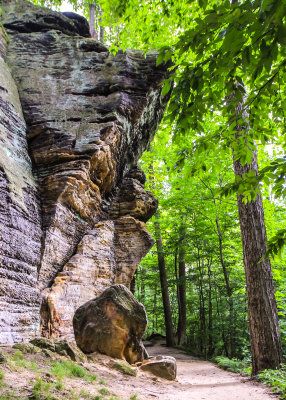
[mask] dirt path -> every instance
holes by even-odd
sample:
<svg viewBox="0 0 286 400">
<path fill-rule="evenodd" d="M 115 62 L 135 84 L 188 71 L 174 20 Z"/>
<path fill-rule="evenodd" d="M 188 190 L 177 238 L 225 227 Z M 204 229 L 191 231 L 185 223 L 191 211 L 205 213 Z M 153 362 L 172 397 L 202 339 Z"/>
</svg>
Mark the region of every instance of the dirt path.
<svg viewBox="0 0 286 400">
<path fill-rule="evenodd" d="M 53 360 L 40 353 L 23 355 L 15 359 L 15 351 L 9 347 L 5 349 L 10 361 L 1 365 L 2 377 L 0 381 L 0 398 L 5 400 L 12 399 L 24 399 L 33 398 L 33 388 L 38 379 L 44 389 L 47 385 L 55 385 L 47 390 L 54 390 L 57 399 L 66 400 L 71 399 L 84 400 L 94 398 L 110 399 L 115 397 L 125 400 L 135 399 L 142 400 L 267 400 L 278 400 L 277 396 L 272 394 L 268 388 L 239 375 L 219 369 L 215 364 L 197 359 L 187 355 L 181 351 L 159 345 L 147 348 L 150 355 L 171 355 L 177 359 L 178 372 L 176 381 L 169 381 L 155 377 L 139 369 L 137 376 L 127 376 L 116 370 L 110 368 L 110 357 L 97 354 L 93 363 L 88 362 L 83 365 L 87 372 L 97 377 L 95 381 L 90 381 L 78 376 L 69 377 L 65 375 L 62 380 L 62 388 L 55 388 L 57 376 L 52 370 Z M 60 355 L 56 357 L 61 361 Z"/>
<path fill-rule="evenodd" d="M 177 378 L 177 382 L 171 382 L 160 380 L 154 382 L 150 385 L 150 381 L 145 379 L 145 386 L 137 391 L 139 399 L 145 391 L 145 398 L 160 398 L 160 400 L 249 400 L 273 400 L 279 398 L 270 392 L 268 388 L 261 384 L 252 381 L 248 378 L 229 372 L 220 369 L 213 363 L 199 360 L 187 355 L 181 351 L 156 345 L 158 346 L 148 347 L 148 351 L 150 355 L 164 354 L 174 356 L 177 360 L 178 373 Z M 141 380 L 138 376 L 137 380 Z"/>
</svg>

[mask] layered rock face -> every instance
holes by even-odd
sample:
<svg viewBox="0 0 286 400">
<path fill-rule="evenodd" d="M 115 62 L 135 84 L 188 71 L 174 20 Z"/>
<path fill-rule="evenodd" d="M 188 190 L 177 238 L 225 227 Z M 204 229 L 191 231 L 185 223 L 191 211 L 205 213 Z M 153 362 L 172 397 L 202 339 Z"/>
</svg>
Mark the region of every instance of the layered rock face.
<svg viewBox="0 0 286 400">
<path fill-rule="evenodd" d="M 141 259 L 154 243 L 143 223 L 156 211 L 157 203 L 150 192 L 144 192 L 144 177 L 135 165 L 152 138 L 162 115 L 167 99 L 161 97 L 159 84 L 167 75 L 166 67 L 155 68 L 156 54 L 150 54 L 145 58 L 137 50 L 112 55 L 105 46 L 89 37 L 88 25 L 85 19 L 72 13 L 64 15 L 34 5 L 25 1 L 0 0 L 2 12 L 0 20 L 9 36 L 8 43 L 4 30 L 0 30 L 0 231 L 0 343 L 10 343 L 25 339 L 38 332 L 41 318 L 41 332 L 47 336 L 72 337 L 72 316 L 76 308 L 114 283 L 121 283 L 128 286 Z"/>
<path fill-rule="evenodd" d="M 23 116 L 17 88 L 5 60 L 7 45 L 7 37 L 0 25 L 0 343 L 7 343 L 15 341 L 20 341 L 22 337 L 33 333 L 38 327 L 40 300 L 39 292 L 36 287 L 37 279 L 37 269 L 40 265 L 41 243 L 41 221 L 39 203 L 38 188 L 32 172 L 32 164 L 28 154 L 26 135 L 26 126 Z"/>
</svg>

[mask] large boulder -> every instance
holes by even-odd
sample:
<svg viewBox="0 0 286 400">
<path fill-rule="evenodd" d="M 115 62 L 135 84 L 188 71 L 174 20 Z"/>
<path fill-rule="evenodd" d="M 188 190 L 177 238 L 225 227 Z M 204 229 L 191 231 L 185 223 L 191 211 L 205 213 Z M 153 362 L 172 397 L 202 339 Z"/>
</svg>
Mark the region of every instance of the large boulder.
<svg viewBox="0 0 286 400">
<path fill-rule="evenodd" d="M 107 289 L 98 297 L 87 302 L 76 310 L 73 320 L 73 324 L 75 337 L 78 347 L 85 353 L 91 353 L 97 351 L 119 359 L 124 359 L 131 364 L 142 361 L 144 357 L 144 347 L 141 340 L 147 325 L 147 319 L 146 312 L 143 305 L 137 302 L 134 296 L 124 285 L 114 285 Z"/>
</svg>

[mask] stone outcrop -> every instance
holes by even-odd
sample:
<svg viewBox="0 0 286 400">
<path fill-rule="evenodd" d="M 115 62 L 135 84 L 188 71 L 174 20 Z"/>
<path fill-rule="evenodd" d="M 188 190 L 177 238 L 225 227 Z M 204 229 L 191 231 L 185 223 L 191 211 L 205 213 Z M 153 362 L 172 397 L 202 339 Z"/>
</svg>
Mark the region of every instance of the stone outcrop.
<svg viewBox="0 0 286 400">
<path fill-rule="evenodd" d="M 23 336 L 33 334 L 38 327 L 40 300 L 40 294 L 36 287 L 37 281 L 37 269 L 40 265 L 41 245 L 41 229 L 40 202 L 37 184 L 32 172 L 32 163 L 28 155 L 28 149 L 26 137 L 26 124 L 23 116 L 17 88 L 11 75 L 9 67 L 5 61 L 7 45 L 7 37 L 0 25 L 0 343 L 7 343 L 21 340 Z"/>
<path fill-rule="evenodd" d="M 137 167 L 131 170 L 123 180 L 121 187 L 114 199 L 110 208 L 110 218 L 114 219 L 122 216 L 129 215 L 141 221 L 145 222 L 149 220 L 157 210 L 158 202 L 154 197 L 151 192 L 144 190 L 145 178 L 144 172 Z"/>
<path fill-rule="evenodd" d="M 113 285 L 96 298 L 91 300 L 84 304 L 76 310 L 73 321 L 74 332 L 77 345 L 84 353 L 91 353 L 98 351 L 113 357 L 126 360 L 130 364 L 143 361 L 144 347 L 142 343 L 142 337 L 147 326 L 147 316 L 143 305 L 138 303 L 130 291 L 123 285 Z"/>
<path fill-rule="evenodd" d="M 157 204 L 151 193 L 144 191 L 144 175 L 135 165 L 152 138 L 161 119 L 167 99 L 161 96 L 160 82 L 168 75 L 166 66 L 156 67 L 156 53 L 150 53 L 145 57 L 139 52 L 130 50 L 113 55 L 100 43 L 89 37 L 88 25 L 85 19 L 73 13 L 62 14 L 36 6 L 23 0 L 0 0 L 1 13 L 0 20 L 6 30 L 0 28 L 0 265 L 0 343 L 19 342 L 39 333 L 41 316 L 41 333 L 47 336 L 72 337 L 72 317 L 74 310 L 114 283 L 122 283 L 128 287 L 139 262 L 154 243 L 144 224 L 156 210 Z"/>
<path fill-rule="evenodd" d="M 48 336 L 55 336 L 69 338 L 73 338 L 72 325 L 72 320 L 75 310 L 82 304 L 98 295 L 114 283 L 124 283 L 128 288 L 138 265 L 142 258 L 148 251 L 154 242 L 143 223 L 127 215 L 114 221 L 109 220 L 96 224 L 83 238 L 77 248 L 76 253 L 68 262 L 54 280 L 54 284 L 47 292 L 45 303 L 49 315 L 43 315 L 42 331 Z"/>
<path fill-rule="evenodd" d="M 141 366 L 140 367 L 141 370 L 150 372 L 152 374 L 165 379 L 170 380 L 176 380 L 177 370 L 176 358 L 169 356 L 163 356 L 159 355 L 157 356 L 149 359 L 143 362 Z"/>
</svg>

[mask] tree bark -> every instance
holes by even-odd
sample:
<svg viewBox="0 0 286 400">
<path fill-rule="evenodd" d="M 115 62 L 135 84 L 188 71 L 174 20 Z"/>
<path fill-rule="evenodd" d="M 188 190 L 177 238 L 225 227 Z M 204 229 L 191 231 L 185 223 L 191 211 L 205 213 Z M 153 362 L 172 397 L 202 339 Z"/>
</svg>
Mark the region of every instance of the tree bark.
<svg viewBox="0 0 286 400">
<path fill-rule="evenodd" d="M 213 344 L 213 318 L 212 313 L 213 315 L 212 298 L 212 291 L 211 272 L 211 267 L 212 259 L 210 259 L 208 263 L 208 283 L 209 287 L 208 290 L 209 290 L 208 295 L 208 307 L 209 305 L 208 312 L 208 348 L 207 355 L 208 357 L 212 356 L 214 351 Z"/>
<path fill-rule="evenodd" d="M 92 39 L 93 38 L 97 40 L 98 40 L 98 36 L 96 31 L 95 28 L 95 7 L 96 7 L 94 3 L 89 3 L 89 26 Z"/>
<path fill-rule="evenodd" d="M 157 298 L 157 293 L 156 286 L 154 290 L 153 305 L 153 312 L 152 329 L 152 333 L 155 333 L 156 329 L 156 314 Z"/>
<path fill-rule="evenodd" d="M 244 203 L 242 196 L 238 195 L 237 200 L 241 233 L 243 250 L 244 266 L 246 278 L 250 335 L 252 359 L 252 377 L 265 369 L 278 369 L 282 361 L 282 351 L 281 340 L 278 321 L 278 317 L 270 258 L 265 258 L 261 259 L 265 254 L 267 249 L 266 246 L 267 241 L 262 200 L 260 192 L 254 201 Z M 254 171 L 257 176 L 258 172 L 257 155 L 256 150 L 252 150 L 253 156 L 251 164 L 242 165 L 233 152 L 233 164 L 235 176 L 242 176 L 250 170 Z M 245 120 L 246 124 L 246 134 L 248 133 L 247 112 L 243 111 L 245 100 L 236 105 L 236 116 Z M 236 128 L 238 140 L 243 129 L 238 123 Z M 236 82 L 236 90 L 242 85 Z M 232 4 L 238 3 L 238 0 L 232 0 Z"/>
<path fill-rule="evenodd" d="M 235 357 L 235 337 L 234 316 L 232 292 L 232 289 L 230 285 L 229 277 L 226 265 L 224 260 L 223 249 L 222 237 L 219 218 L 217 217 L 216 219 L 217 233 L 219 241 L 219 246 L 220 260 L 223 271 L 225 282 L 227 294 L 229 305 L 229 325 L 230 347 L 230 354 L 231 358 Z"/>
<path fill-rule="evenodd" d="M 131 281 L 130 286 L 130 290 L 133 295 L 135 294 L 136 284 L 136 273 L 135 273 Z"/>
<path fill-rule="evenodd" d="M 197 250 L 197 258 L 198 256 L 197 265 L 199 273 L 199 301 L 200 329 L 200 352 L 206 359 L 207 353 L 207 347 L 206 343 L 207 339 L 206 328 L 205 304 L 204 292 L 203 283 L 204 279 L 203 274 L 203 259 L 201 264 L 200 257 L 200 251 L 198 247 Z"/>
<path fill-rule="evenodd" d="M 178 294 L 179 316 L 177 332 L 178 340 L 178 344 L 184 344 L 186 339 L 186 279 L 185 256 L 185 245 L 186 227 L 183 225 L 180 230 L 181 230 L 181 241 L 179 247 L 179 271 Z"/>
<path fill-rule="evenodd" d="M 140 298 L 140 302 L 144 304 L 145 300 L 145 277 L 146 273 L 145 269 L 141 269 L 140 277 L 139 281 L 140 283 L 140 294 L 139 292 Z"/>
<path fill-rule="evenodd" d="M 220 311 L 218 297 L 219 294 L 218 294 L 216 290 L 216 299 L 217 311 L 217 315 L 218 315 L 221 322 L 221 336 L 224 347 L 224 349 L 226 357 L 230 356 L 229 355 L 228 350 L 228 344 L 227 339 L 225 333 L 223 321 Z M 217 287 L 216 288 L 217 290 Z"/>
<path fill-rule="evenodd" d="M 242 195 L 237 196 L 237 200 L 243 250 L 244 265 L 246 277 L 249 319 L 252 359 L 252 375 L 256 375 L 265 369 L 273 369 L 278 368 L 282 361 L 282 353 L 277 311 L 271 265 L 269 258 L 265 258 L 259 262 L 266 252 L 266 232 L 261 194 L 258 194 L 255 201 L 251 201 L 244 204 Z M 256 152 L 253 151 L 253 155 L 252 164 L 242 166 L 239 160 L 233 160 L 234 171 L 236 176 L 242 176 L 251 169 L 258 173 L 257 159 Z"/>
<path fill-rule="evenodd" d="M 162 296 L 164 312 L 165 323 L 166 331 L 166 342 L 167 346 L 174 346 L 175 343 L 174 340 L 172 322 L 172 317 L 170 303 L 168 288 L 167 280 L 166 267 L 163 246 L 161 233 L 161 229 L 158 214 L 156 211 L 155 216 L 156 218 L 154 222 L 155 231 L 155 235 L 157 250 L 158 263 L 160 278 Z"/>
<path fill-rule="evenodd" d="M 99 39 L 102 44 L 104 44 L 104 37 L 105 31 L 104 26 L 100 25 L 102 24 L 102 10 L 99 6 L 99 22 L 100 28 L 99 28 L 100 30 Z"/>
</svg>

